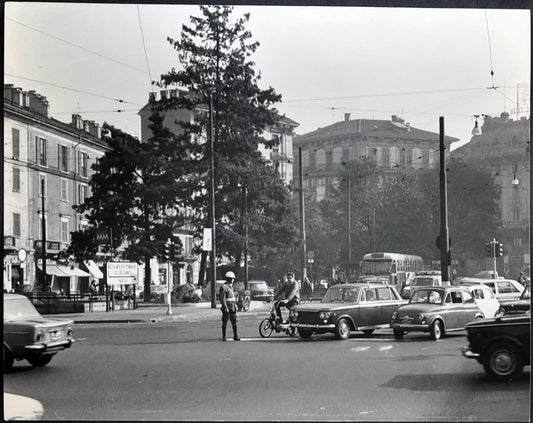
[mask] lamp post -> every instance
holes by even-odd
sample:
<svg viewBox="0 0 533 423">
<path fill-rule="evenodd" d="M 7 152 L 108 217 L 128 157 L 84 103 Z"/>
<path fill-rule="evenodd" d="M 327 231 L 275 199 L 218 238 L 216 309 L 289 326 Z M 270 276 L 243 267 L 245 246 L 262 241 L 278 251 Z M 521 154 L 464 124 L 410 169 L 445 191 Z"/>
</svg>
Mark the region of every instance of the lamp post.
<svg viewBox="0 0 533 423">
<path fill-rule="evenodd" d="M 42 217 L 41 223 L 42 237 L 42 269 L 43 273 L 42 282 L 42 288 L 43 292 L 47 292 L 47 283 L 46 270 L 47 272 L 46 263 L 46 254 L 47 256 L 46 247 L 46 230 L 45 207 L 45 178 L 41 179 L 42 211 L 41 217 Z"/>
<path fill-rule="evenodd" d="M 238 186 L 242 188 L 243 196 L 243 200 L 244 220 L 243 224 L 244 230 L 244 246 L 243 250 L 244 254 L 244 279 L 245 289 L 248 289 L 248 204 L 247 206 L 248 189 L 247 184 L 238 184 Z"/>
<path fill-rule="evenodd" d="M 307 276 L 306 265 L 306 243 L 305 220 L 304 198 L 303 181 L 302 152 L 302 147 L 300 146 L 298 147 L 299 153 L 298 163 L 299 171 L 299 181 L 300 185 L 299 194 L 299 208 L 300 214 L 301 236 L 302 247 L 301 250 L 301 278 L 302 284 Z"/>
<path fill-rule="evenodd" d="M 211 308 L 216 308 L 216 263 L 215 261 L 216 257 L 215 210 L 215 192 L 214 169 L 214 152 L 213 129 L 213 112 L 212 95 L 210 92 L 209 99 L 209 147 L 210 159 L 209 163 L 210 185 L 210 209 L 211 243 L 210 257 L 211 267 Z"/>
</svg>

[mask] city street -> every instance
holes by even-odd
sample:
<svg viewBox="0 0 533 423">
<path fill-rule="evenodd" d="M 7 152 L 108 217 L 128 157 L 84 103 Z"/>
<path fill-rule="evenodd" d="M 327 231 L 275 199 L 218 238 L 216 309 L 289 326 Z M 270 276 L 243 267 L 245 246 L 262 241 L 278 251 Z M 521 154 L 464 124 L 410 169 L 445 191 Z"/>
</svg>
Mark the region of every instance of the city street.
<svg viewBox="0 0 533 423">
<path fill-rule="evenodd" d="M 76 342 L 71 350 L 60 352 L 47 367 L 33 368 L 25 361 L 15 362 L 14 371 L 4 376 L 4 391 L 38 399 L 44 405 L 44 420 L 365 420 L 380 421 L 529 421 L 529 365 L 520 381 L 500 383 L 488 382 L 481 365 L 462 356 L 460 349 L 467 342 L 462 332 L 434 342 L 425 334 L 407 334 L 402 341 L 395 341 L 390 330 L 377 331 L 370 337 L 355 332 L 348 341 L 338 341 L 331 335 L 315 335 L 310 341 L 278 333 L 265 340 L 258 333 L 259 322 L 267 313 L 261 309 L 241 314 L 239 326 L 242 342 L 220 342 L 220 314 L 208 310 L 202 314 L 190 313 L 181 320 L 133 323 L 75 324 Z"/>
</svg>

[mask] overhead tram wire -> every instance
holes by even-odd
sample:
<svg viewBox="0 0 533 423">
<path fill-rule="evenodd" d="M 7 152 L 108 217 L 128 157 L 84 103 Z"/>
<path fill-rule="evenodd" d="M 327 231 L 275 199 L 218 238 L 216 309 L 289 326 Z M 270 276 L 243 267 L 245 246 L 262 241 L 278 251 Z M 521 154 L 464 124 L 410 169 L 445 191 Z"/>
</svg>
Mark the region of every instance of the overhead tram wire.
<svg viewBox="0 0 533 423">
<path fill-rule="evenodd" d="M 151 74 L 148 57 L 146 47 L 143 31 L 141 18 L 140 13 L 139 4 L 135 5 L 137 6 L 138 18 L 141 36 L 143 46 L 145 57 L 148 73 L 150 85 L 151 89 L 153 90 L 154 83 L 152 79 Z"/>
<path fill-rule="evenodd" d="M 486 26 L 487 31 L 488 43 L 489 52 L 490 66 L 491 70 L 490 71 L 492 82 L 492 86 L 487 89 L 492 89 L 497 90 L 495 89 L 500 87 L 494 87 L 494 75 L 492 57 L 492 53 L 489 28 L 488 21 L 487 12 L 488 11 L 484 10 Z"/>
</svg>

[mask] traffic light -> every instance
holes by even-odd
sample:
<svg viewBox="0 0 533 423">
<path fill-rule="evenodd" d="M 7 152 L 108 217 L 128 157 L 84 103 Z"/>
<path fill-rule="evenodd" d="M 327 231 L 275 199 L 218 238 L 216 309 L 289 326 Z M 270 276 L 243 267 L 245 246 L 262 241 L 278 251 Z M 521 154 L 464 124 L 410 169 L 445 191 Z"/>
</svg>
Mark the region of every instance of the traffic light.
<svg viewBox="0 0 533 423">
<path fill-rule="evenodd" d="M 172 262 L 175 260 L 175 256 L 176 256 L 175 252 L 176 248 L 175 243 L 174 245 L 173 243 L 169 245 L 169 261 Z"/>
<path fill-rule="evenodd" d="M 179 236 L 174 235 L 172 238 L 173 251 L 174 257 L 175 258 L 182 255 L 182 242 Z"/>
<path fill-rule="evenodd" d="M 503 244 L 500 242 L 496 242 L 495 245 L 495 256 L 497 257 L 501 257 L 504 255 Z"/>
<path fill-rule="evenodd" d="M 492 257 L 493 256 L 492 251 L 492 240 L 491 242 L 485 243 L 485 250 L 486 254 L 488 257 Z"/>
<path fill-rule="evenodd" d="M 164 246 L 164 251 L 163 258 L 164 256 L 164 261 L 167 262 L 170 260 L 171 252 L 171 243 L 170 245 L 167 241 Z"/>
</svg>

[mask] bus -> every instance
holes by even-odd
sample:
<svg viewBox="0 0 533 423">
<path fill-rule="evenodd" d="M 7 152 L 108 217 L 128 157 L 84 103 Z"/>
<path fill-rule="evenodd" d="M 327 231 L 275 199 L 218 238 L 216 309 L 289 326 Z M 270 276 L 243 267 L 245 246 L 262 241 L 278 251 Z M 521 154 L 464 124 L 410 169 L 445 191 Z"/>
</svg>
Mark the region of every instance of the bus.
<svg viewBox="0 0 533 423">
<path fill-rule="evenodd" d="M 372 252 L 364 255 L 360 263 L 360 277 L 363 281 L 369 279 L 380 280 L 387 284 L 394 285 L 400 293 L 403 287 L 409 284 L 414 277 L 416 272 L 424 270 L 424 265 L 423 260 L 420 256 L 407 254 L 380 252 Z"/>
</svg>

